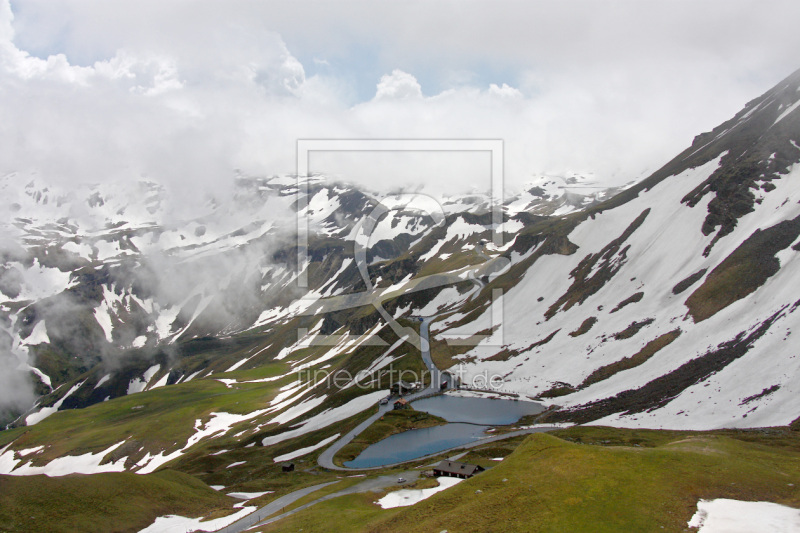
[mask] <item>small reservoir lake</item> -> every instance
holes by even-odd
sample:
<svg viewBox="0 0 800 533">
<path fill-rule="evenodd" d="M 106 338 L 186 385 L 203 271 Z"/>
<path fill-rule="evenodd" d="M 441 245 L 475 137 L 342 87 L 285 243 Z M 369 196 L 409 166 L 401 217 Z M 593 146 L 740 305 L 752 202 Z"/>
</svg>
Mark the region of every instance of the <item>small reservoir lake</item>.
<svg viewBox="0 0 800 533">
<path fill-rule="evenodd" d="M 406 431 L 391 436 L 367 447 L 356 459 L 344 463 L 344 466 L 351 468 L 365 468 L 386 465 L 413 459 L 435 453 L 479 439 L 485 435 L 485 431 L 489 427 L 462 423 L 451 423 L 444 425 Z"/>
<path fill-rule="evenodd" d="M 484 425 L 507 425 L 515 423 L 523 416 L 544 412 L 545 408 L 539 403 L 527 401 L 518 401 L 484 398 L 450 396 L 446 394 L 423 399 L 413 402 L 413 408 L 443 418 L 449 422 L 461 422 Z"/>
<path fill-rule="evenodd" d="M 450 423 L 444 425 L 406 431 L 389 437 L 369 446 L 356 459 L 343 463 L 347 468 L 365 468 L 382 466 L 414 459 L 433 454 L 487 437 L 486 430 L 492 426 L 513 424 L 523 416 L 540 413 L 545 409 L 542 405 L 534 402 L 490 399 L 441 395 L 412 402 L 414 408 L 445 419 Z"/>
</svg>

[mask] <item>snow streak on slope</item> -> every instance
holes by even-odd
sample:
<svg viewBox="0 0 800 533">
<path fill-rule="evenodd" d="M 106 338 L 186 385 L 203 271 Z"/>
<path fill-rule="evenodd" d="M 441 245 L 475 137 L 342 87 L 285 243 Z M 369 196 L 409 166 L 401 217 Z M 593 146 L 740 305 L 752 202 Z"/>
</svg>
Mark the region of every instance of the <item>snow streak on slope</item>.
<svg viewBox="0 0 800 533">
<path fill-rule="evenodd" d="M 76 474 L 89 474 L 105 472 L 124 472 L 124 458 L 104 463 L 105 458 L 124 443 L 124 440 L 96 454 L 89 453 L 77 456 L 64 456 L 53 460 L 43 466 L 35 466 L 28 462 L 21 464 L 17 457 L 25 457 L 28 453 L 6 449 L 0 452 L 0 474 L 21 476 L 38 475 L 44 475 L 55 477 Z"/>
<path fill-rule="evenodd" d="M 288 439 L 309 433 L 312 431 L 323 428 L 354 415 L 375 404 L 386 395 L 385 391 L 378 391 L 358 397 L 339 407 L 329 409 L 304 421 L 297 425 L 294 429 L 263 439 L 262 445 L 267 446 L 281 442 Z"/>
<path fill-rule="evenodd" d="M 80 382 L 75 385 L 59 400 L 51 407 L 44 407 L 37 412 L 29 415 L 26 418 L 26 425 L 31 426 L 36 424 L 56 412 L 67 398 L 82 386 L 84 382 Z"/>
<path fill-rule="evenodd" d="M 526 271 L 523 280 L 496 305 L 503 305 L 503 329 L 462 356 L 465 382 L 485 383 L 485 376 L 502 376 L 503 388 L 517 393 L 543 392 L 558 385 L 577 388 L 596 371 L 639 353 L 649 344 L 675 331 L 679 336 L 636 367 L 624 369 L 551 401 L 565 407 L 582 405 L 637 389 L 689 363 L 745 332 L 754 332 L 764 319 L 778 313 L 767 334 L 754 339 L 748 352 L 721 370 L 701 377 L 666 403 L 655 397 L 647 410 L 601 417 L 597 424 L 704 429 L 716 427 L 746 427 L 787 424 L 796 418 L 800 407 L 794 378 L 800 370 L 792 345 L 784 339 L 800 326 L 793 306 L 797 297 L 785 291 L 800 274 L 797 252 L 788 248 L 779 253 L 781 269 L 756 292 L 727 306 L 704 322 L 696 323 L 687 312 L 686 297 L 701 283 L 699 278 L 691 289 L 677 295 L 673 290 L 677 283 L 698 272 L 711 271 L 756 232 L 800 216 L 800 165 L 796 165 L 786 176 L 774 182 L 776 188 L 762 198 L 754 211 L 740 218 L 735 232 L 718 243 L 707 257 L 701 254 L 713 237 L 700 233 L 708 199 L 692 207 L 680 202 L 684 195 L 714 172 L 723 156 L 665 180 L 625 205 L 604 212 L 578 226 L 567 238 L 578 246 L 577 254 L 543 256 Z M 545 317 L 558 299 L 570 291 L 580 261 L 603 250 L 609 240 L 626 234 L 643 215 L 644 219 L 627 236 L 615 256 L 596 263 L 586 278 L 601 277 L 603 265 L 611 265 L 611 277 L 577 304 L 560 306 L 550 320 Z M 491 307 L 476 321 L 445 332 L 466 337 L 491 325 Z M 594 321 L 587 333 L 579 333 L 587 318 Z M 499 344 L 506 355 L 498 358 Z"/>
</svg>

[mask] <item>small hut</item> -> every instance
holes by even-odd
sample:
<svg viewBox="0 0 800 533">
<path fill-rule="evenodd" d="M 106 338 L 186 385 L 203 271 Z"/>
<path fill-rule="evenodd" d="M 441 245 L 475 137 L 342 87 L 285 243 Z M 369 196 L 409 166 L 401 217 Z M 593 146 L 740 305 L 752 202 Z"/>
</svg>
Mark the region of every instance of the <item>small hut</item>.
<svg viewBox="0 0 800 533">
<path fill-rule="evenodd" d="M 418 388 L 415 385 L 402 380 L 401 380 L 391 385 L 390 389 L 393 394 L 400 395 L 406 394 L 412 392 Z"/>
<path fill-rule="evenodd" d="M 439 463 L 434 469 L 434 475 L 437 477 L 443 476 L 454 477 L 464 479 L 470 478 L 476 474 L 485 470 L 482 466 L 452 461 L 444 460 Z"/>
<path fill-rule="evenodd" d="M 404 398 L 401 398 L 394 402 L 393 410 L 397 410 L 406 409 L 410 409 L 410 405 L 408 401 Z"/>
</svg>

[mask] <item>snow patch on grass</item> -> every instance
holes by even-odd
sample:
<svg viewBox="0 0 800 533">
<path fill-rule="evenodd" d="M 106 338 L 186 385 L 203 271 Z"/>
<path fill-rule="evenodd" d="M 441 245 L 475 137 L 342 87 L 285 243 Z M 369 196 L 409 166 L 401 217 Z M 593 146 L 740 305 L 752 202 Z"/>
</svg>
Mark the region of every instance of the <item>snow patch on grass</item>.
<svg viewBox="0 0 800 533">
<path fill-rule="evenodd" d="M 139 469 L 136 473 L 141 474 L 151 473 L 161 466 L 181 456 L 187 450 L 205 438 L 223 436 L 236 424 L 265 414 L 268 410 L 259 410 L 248 414 L 242 415 L 227 413 L 211 413 L 210 418 L 204 425 L 200 419 L 195 421 L 195 434 L 190 437 L 182 448 L 169 453 L 161 452 L 153 456 L 149 452 L 136 464 Z"/>
<path fill-rule="evenodd" d="M 130 381 L 127 391 L 127 395 L 143 392 L 152 378 L 160 369 L 160 364 L 156 365 L 152 366 L 144 373 L 142 378 L 135 378 Z"/>
<path fill-rule="evenodd" d="M 282 462 L 297 458 L 312 452 L 325 446 L 333 442 L 342 434 L 338 433 L 321 441 L 314 445 L 296 450 L 273 458 L 273 462 Z"/>
<path fill-rule="evenodd" d="M 265 495 L 274 493 L 274 491 L 265 491 L 263 492 L 237 492 L 227 493 L 227 496 L 235 498 L 244 500 L 248 500 L 258 498 Z"/>
<path fill-rule="evenodd" d="M 25 345 L 36 345 L 50 342 L 46 327 L 44 320 L 40 320 L 36 325 L 31 333 L 25 340 Z"/>
<path fill-rule="evenodd" d="M 385 391 L 377 391 L 354 399 L 343 405 L 332 409 L 328 409 L 298 424 L 296 428 L 279 434 L 267 437 L 262 440 L 262 445 L 267 446 L 323 428 L 350 417 L 374 405 L 382 398 L 386 395 Z"/>
<path fill-rule="evenodd" d="M 110 374 L 106 374 L 97 382 L 94 388 L 95 389 L 99 388 L 100 387 L 109 380 L 111 376 Z"/>
<path fill-rule="evenodd" d="M 307 399 L 297 405 L 292 407 L 270 420 L 270 424 L 283 424 L 292 420 L 310 411 L 323 403 L 327 399 L 327 395 L 323 395 L 323 396 Z M 269 410 L 278 411 L 296 401 L 303 394 L 300 394 Z"/>
<path fill-rule="evenodd" d="M 174 515 L 169 515 L 162 517 L 158 517 L 153 524 L 139 532 L 141 533 L 182 533 L 188 531 L 216 531 L 231 524 L 255 511 L 257 507 L 246 507 L 238 512 L 225 517 L 207 521 L 203 521 L 203 518 L 190 518 Z"/>
<path fill-rule="evenodd" d="M 51 407 L 45 407 L 34 413 L 26 417 L 25 421 L 27 426 L 32 426 L 43 420 L 56 412 L 67 398 L 81 387 L 84 383 L 84 380 L 75 385 L 60 399 Z"/>
<path fill-rule="evenodd" d="M 44 474 L 50 477 L 56 477 L 74 474 L 92 474 L 106 472 L 121 472 L 125 470 L 125 458 L 118 459 L 117 461 L 101 464 L 106 456 L 126 442 L 122 441 L 96 454 L 89 453 L 76 456 L 66 456 L 57 458 L 42 466 L 33 466 L 30 462 L 20 465 L 21 459 L 16 458 L 13 450 L 7 450 L 0 454 L 0 474 L 23 476 Z M 25 450 L 25 455 L 31 454 L 33 450 Z M 20 457 L 21 453 L 17 451 L 16 456 Z"/>
<path fill-rule="evenodd" d="M 458 478 L 446 477 L 438 477 L 439 486 L 425 489 L 405 489 L 391 492 L 376 502 L 384 509 L 410 506 L 426 499 L 433 495 L 457 484 L 463 480 Z"/>
<path fill-rule="evenodd" d="M 151 386 L 148 390 L 152 390 L 166 385 L 168 381 L 170 373 L 167 373 L 159 379 L 156 383 Z"/>
<path fill-rule="evenodd" d="M 800 510 L 778 504 L 766 502 L 752 502 L 727 499 L 717 499 L 713 500 L 699 500 L 697 511 L 688 523 L 689 528 L 699 528 L 698 533 L 750 533 L 754 532 L 765 533 L 789 533 L 800 532 Z"/>
</svg>

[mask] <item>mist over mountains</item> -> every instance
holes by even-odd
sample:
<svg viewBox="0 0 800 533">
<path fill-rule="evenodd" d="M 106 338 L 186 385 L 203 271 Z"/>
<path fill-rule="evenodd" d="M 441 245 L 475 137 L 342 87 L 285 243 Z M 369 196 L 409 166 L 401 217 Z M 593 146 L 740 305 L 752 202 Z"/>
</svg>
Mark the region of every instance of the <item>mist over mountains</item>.
<svg viewBox="0 0 800 533">
<path fill-rule="evenodd" d="M 800 483 L 800 361 L 795 340 L 800 321 L 800 69 L 772 85 L 796 63 L 798 5 L 787 2 L 664 5 L 656 2 L 582 3 L 582 11 L 536 3 L 477 4 L 462 13 L 437 2 L 406 8 L 347 0 L 331 4 L 196 1 L 191 11 L 173 2 L 103 3 L 0 0 L 0 302 L 0 529 L 74 531 L 245 530 L 267 518 L 258 530 L 392 531 L 529 530 L 682 530 L 714 522 L 710 510 L 757 500 L 796 517 Z M 474 477 L 444 484 L 440 461 L 463 461 Z M 408 509 L 384 509 L 378 491 L 418 502 Z M 357 461 L 389 451 L 366 470 Z"/>
<path fill-rule="evenodd" d="M 700 401 L 694 425 L 790 423 L 792 390 L 786 367 L 795 306 L 789 290 L 795 231 L 792 170 L 799 153 L 796 142 L 798 86 L 796 73 L 711 132 L 697 136 L 691 147 L 644 181 L 616 190 L 603 189 L 581 176 L 542 177 L 502 204 L 502 228 L 492 227 L 492 199 L 484 194 L 440 198 L 443 225 L 409 203 L 393 207 L 377 223 L 367 244 L 370 282 L 393 318 L 436 314 L 431 331 L 446 338 L 467 338 L 480 332 L 486 338 L 471 348 L 455 348 L 450 359 L 470 380 L 488 371 L 501 376 L 504 390 L 533 395 L 575 411 L 580 419 L 613 415 L 616 424 L 634 422 L 645 409 L 655 425 L 683 425 L 665 412 L 688 412 L 680 394 L 695 394 L 698 386 L 731 403 L 705 413 L 709 404 Z M 15 356 L 24 371 L 11 374 L 5 405 L 21 414 L 37 392 L 39 409 L 60 402 L 60 409 L 85 406 L 130 392 L 156 361 L 159 368 L 145 382 L 167 384 L 224 370 L 224 362 L 186 357 L 187 346 L 202 339 L 234 339 L 241 335 L 284 336 L 303 323 L 313 332 L 364 335 L 347 353 L 389 325 L 362 297 L 343 310 L 325 311 L 325 299 L 364 292 L 366 286 L 353 255 L 353 241 L 365 217 L 389 197 L 324 178 L 239 177 L 227 200 L 210 199 L 197 217 L 176 222 L 163 197 L 166 191 L 152 182 L 64 191 L 35 177 L 21 189 L 10 175 L 4 183 L 9 203 L 3 271 L 6 358 Z M 475 286 L 457 276 L 464 266 L 503 256 L 511 265 Z M 241 364 L 224 356 L 228 367 L 247 369 L 308 344 L 302 333 L 290 346 L 273 346 Z M 724 368 L 758 357 L 761 379 L 751 377 L 745 390 Z M 307 269 L 297 269 L 297 220 L 309 224 Z M 786 342 L 770 341 L 768 366 L 759 347 L 780 327 Z M 765 390 L 764 403 L 739 402 Z M 502 324 L 493 323 L 494 306 L 502 306 Z M 439 276 L 439 285 L 419 285 L 429 275 Z M 502 246 L 494 243 L 493 229 L 502 232 Z M 491 288 L 502 288 L 502 300 L 493 299 Z M 632 411 L 629 396 L 640 397 Z M 310 284 L 298 284 L 300 271 Z M 712 389 L 705 384 L 724 380 Z"/>
</svg>

